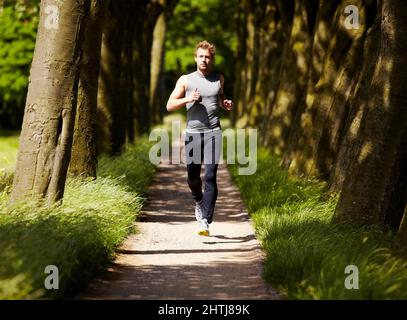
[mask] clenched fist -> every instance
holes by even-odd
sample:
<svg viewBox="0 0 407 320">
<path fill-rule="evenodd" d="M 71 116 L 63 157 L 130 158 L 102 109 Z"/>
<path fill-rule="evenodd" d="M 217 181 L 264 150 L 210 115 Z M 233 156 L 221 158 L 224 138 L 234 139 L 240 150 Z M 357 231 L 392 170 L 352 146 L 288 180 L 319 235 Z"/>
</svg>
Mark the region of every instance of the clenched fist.
<svg viewBox="0 0 407 320">
<path fill-rule="evenodd" d="M 228 100 L 226 99 L 221 102 L 223 102 L 223 106 L 225 109 L 229 111 L 232 110 L 233 106 L 233 102 L 232 100 Z"/>
<path fill-rule="evenodd" d="M 192 91 L 188 97 L 189 102 L 199 101 L 201 100 L 201 96 L 200 93 L 197 88 L 193 91 L 193 93 Z"/>
</svg>

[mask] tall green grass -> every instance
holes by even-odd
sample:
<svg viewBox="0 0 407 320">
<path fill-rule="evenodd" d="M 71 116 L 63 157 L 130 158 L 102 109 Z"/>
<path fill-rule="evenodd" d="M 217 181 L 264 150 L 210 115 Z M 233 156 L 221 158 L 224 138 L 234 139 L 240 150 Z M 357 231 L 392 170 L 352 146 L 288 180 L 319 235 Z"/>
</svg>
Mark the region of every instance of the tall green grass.
<svg viewBox="0 0 407 320">
<path fill-rule="evenodd" d="M 135 231 L 135 223 L 143 203 L 145 193 L 154 173 L 154 166 L 149 162 L 148 155 L 150 143 L 144 138 L 138 140 L 136 145 L 128 148 L 121 156 L 115 158 L 101 157 L 99 167 L 99 177 L 95 180 L 80 180 L 72 177 L 68 179 L 62 205 L 51 207 L 40 206 L 34 203 L 21 204 L 14 207 L 7 207 L 8 200 L 7 187 L 0 194 L 0 299 L 67 298 L 71 297 L 78 290 L 84 287 L 91 277 L 114 259 L 116 250 L 128 234 Z M 45 268 L 49 265 L 56 265 L 59 271 L 59 290 L 46 290 L 44 284 L 46 277 Z"/>
<path fill-rule="evenodd" d="M 19 141 L 19 132 L 10 130 L 6 130 L 0 129 L 0 192 L 4 191 L 4 190 L 9 188 L 12 183 L 13 176 L 13 172 L 16 160 Z"/>
<path fill-rule="evenodd" d="M 237 184 L 254 223 L 257 236 L 262 243 L 266 256 L 264 278 L 277 289 L 284 293 L 288 299 L 407 299 L 407 262 L 392 248 L 392 235 L 384 233 L 376 227 L 362 229 L 346 224 L 335 224 L 332 219 L 338 196 L 326 193 L 324 184 L 315 180 L 305 180 L 288 175 L 279 165 L 279 160 L 264 149 L 259 149 L 257 173 L 250 176 L 238 176 L 237 165 L 228 165 L 234 180 Z M 351 273 L 344 274 L 347 265 L 355 265 L 359 272 L 359 289 L 346 289 L 345 280 Z"/>
<path fill-rule="evenodd" d="M 14 170 L 15 163 L 17 154 L 17 150 L 19 142 L 19 132 L 15 131 L 5 130 L 0 129 L 0 175 L 6 172 Z"/>
</svg>

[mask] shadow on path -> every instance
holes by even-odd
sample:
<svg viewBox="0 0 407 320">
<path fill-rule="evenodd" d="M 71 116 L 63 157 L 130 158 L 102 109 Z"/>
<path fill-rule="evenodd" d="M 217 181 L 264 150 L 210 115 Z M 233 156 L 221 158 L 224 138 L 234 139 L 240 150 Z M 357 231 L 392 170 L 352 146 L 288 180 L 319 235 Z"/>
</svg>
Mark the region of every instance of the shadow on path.
<svg viewBox="0 0 407 320">
<path fill-rule="evenodd" d="M 263 253 L 256 238 L 238 191 L 231 181 L 226 165 L 219 165 L 218 184 L 219 194 L 215 210 L 214 221 L 211 225 L 211 237 L 202 237 L 197 235 L 197 223 L 194 216 L 194 204 L 186 180 L 186 171 L 184 165 L 161 164 L 149 190 L 149 197 L 143 209 L 141 221 L 137 223 L 138 233 L 128 237 L 121 247 L 116 262 L 98 277 L 92 281 L 85 292 L 78 295 L 77 299 L 279 299 L 278 294 L 265 284 L 261 277 L 263 266 Z"/>
</svg>

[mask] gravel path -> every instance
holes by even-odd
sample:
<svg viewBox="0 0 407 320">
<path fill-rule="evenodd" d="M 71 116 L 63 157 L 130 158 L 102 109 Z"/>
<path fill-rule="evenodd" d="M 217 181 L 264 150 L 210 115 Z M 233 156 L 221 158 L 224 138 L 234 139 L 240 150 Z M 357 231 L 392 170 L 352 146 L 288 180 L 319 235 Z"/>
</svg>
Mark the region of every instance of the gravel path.
<svg viewBox="0 0 407 320">
<path fill-rule="evenodd" d="M 136 223 L 139 231 L 136 235 L 132 235 L 124 242 L 116 261 L 103 273 L 91 282 L 87 289 L 76 298 L 81 299 L 278 299 L 278 294 L 265 284 L 261 277 L 264 257 L 259 243 L 254 236 L 254 231 L 237 189 L 232 182 L 225 164 L 219 165 L 218 176 L 218 184 L 219 194 L 215 210 L 214 220 L 210 228 L 210 238 L 197 235 L 198 225 L 194 216 L 194 204 L 187 185 L 185 165 L 161 164 L 149 191 L 149 198 L 144 207 L 141 222 Z"/>
</svg>

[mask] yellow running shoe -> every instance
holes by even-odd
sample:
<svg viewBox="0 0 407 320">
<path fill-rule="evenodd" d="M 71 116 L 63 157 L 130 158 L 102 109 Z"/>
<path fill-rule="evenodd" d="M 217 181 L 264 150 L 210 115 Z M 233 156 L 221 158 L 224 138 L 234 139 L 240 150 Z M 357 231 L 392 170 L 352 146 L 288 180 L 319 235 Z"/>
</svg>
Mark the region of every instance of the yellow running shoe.
<svg viewBox="0 0 407 320">
<path fill-rule="evenodd" d="M 200 228 L 198 234 L 202 236 L 209 236 L 209 226 L 206 219 L 202 219 L 200 222 Z"/>
<path fill-rule="evenodd" d="M 209 236 L 209 230 L 200 230 L 198 234 L 201 236 Z"/>
</svg>

